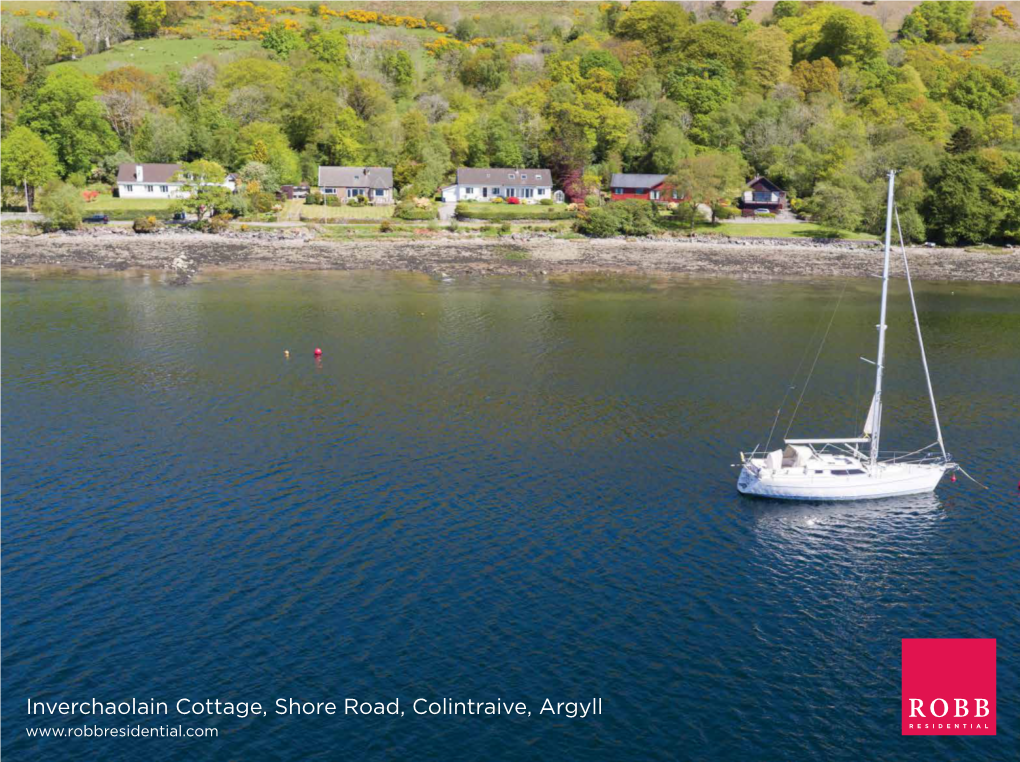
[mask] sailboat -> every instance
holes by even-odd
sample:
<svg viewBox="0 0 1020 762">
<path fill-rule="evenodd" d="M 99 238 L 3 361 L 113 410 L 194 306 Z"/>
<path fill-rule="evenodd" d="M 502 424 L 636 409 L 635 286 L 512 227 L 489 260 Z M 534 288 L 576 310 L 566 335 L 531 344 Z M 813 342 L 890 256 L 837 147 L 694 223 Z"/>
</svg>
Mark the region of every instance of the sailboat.
<svg viewBox="0 0 1020 762">
<path fill-rule="evenodd" d="M 773 499 L 825 501 L 852 501 L 933 492 L 945 473 L 958 469 L 945 448 L 923 342 L 901 230 L 900 241 L 906 277 L 934 421 L 937 441 L 919 450 L 903 453 L 879 451 L 883 408 L 882 397 L 883 373 L 886 361 L 885 342 L 892 229 L 895 210 L 894 203 L 895 170 L 888 173 L 888 194 L 877 355 L 875 362 L 860 358 L 876 367 L 875 390 L 863 430 L 859 436 L 844 438 L 785 439 L 784 448 L 768 451 L 768 443 L 764 450 L 741 454 L 741 469 L 737 484 L 739 493 Z M 897 212 L 896 225 L 900 228 Z"/>
</svg>

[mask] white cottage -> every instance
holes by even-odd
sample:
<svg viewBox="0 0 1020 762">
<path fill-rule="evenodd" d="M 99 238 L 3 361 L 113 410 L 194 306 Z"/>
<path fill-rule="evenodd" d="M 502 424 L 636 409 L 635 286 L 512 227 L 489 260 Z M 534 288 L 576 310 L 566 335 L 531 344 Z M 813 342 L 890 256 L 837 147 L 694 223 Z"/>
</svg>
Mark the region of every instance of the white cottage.
<svg viewBox="0 0 1020 762">
<path fill-rule="evenodd" d="M 440 189 L 444 202 L 476 201 L 490 201 L 494 198 L 518 198 L 523 203 L 536 203 L 544 199 L 553 199 L 551 171 L 546 169 L 496 168 L 458 168 L 456 182 Z"/>
<path fill-rule="evenodd" d="M 184 189 L 185 179 L 178 176 L 182 169 L 181 164 L 144 163 L 146 164 L 119 164 L 117 180 L 118 195 L 123 198 L 180 198 L 188 195 Z M 236 186 L 235 176 L 230 174 L 221 185 L 233 192 Z"/>
</svg>

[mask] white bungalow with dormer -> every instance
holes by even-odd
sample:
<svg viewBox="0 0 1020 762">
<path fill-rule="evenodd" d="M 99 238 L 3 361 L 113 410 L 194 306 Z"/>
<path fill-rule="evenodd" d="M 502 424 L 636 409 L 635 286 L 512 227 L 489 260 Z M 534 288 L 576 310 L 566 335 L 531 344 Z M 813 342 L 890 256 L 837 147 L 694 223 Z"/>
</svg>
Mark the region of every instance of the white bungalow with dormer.
<svg viewBox="0 0 1020 762">
<path fill-rule="evenodd" d="M 120 198 L 143 198 L 160 199 L 181 198 L 187 196 L 188 192 L 184 190 L 186 179 L 179 174 L 183 168 L 180 164 L 144 163 L 146 164 L 121 164 L 118 168 L 117 182 L 118 194 Z M 231 173 L 221 185 L 233 192 L 236 186 L 235 177 Z"/>
<path fill-rule="evenodd" d="M 517 198 L 523 203 L 536 203 L 544 199 L 553 199 L 551 171 L 547 169 L 495 168 L 458 168 L 455 183 L 442 187 L 440 191 L 444 202 L 479 201 L 490 201 L 494 198 Z"/>
</svg>

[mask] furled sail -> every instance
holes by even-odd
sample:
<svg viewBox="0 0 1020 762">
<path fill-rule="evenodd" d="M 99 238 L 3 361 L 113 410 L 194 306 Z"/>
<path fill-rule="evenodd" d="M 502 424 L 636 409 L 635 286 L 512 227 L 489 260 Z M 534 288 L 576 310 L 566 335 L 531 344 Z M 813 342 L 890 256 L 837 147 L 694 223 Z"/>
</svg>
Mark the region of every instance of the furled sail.
<svg viewBox="0 0 1020 762">
<path fill-rule="evenodd" d="M 871 404 L 869 410 L 863 429 L 863 436 L 870 437 L 874 430 L 876 411 L 877 396 L 872 398 Z"/>
</svg>

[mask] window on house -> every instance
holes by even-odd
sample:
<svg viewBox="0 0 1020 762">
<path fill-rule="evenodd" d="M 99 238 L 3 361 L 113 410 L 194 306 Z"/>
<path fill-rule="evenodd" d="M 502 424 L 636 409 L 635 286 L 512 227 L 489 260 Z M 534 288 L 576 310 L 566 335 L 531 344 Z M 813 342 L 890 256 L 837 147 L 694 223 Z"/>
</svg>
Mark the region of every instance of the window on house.
<svg viewBox="0 0 1020 762">
<path fill-rule="evenodd" d="M 672 192 L 672 198 L 675 199 L 679 199 L 679 196 L 678 191 L 674 190 Z"/>
<path fill-rule="evenodd" d="M 540 174 L 536 174 L 535 177 L 536 180 L 540 180 L 542 179 L 542 175 Z"/>
<path fill-rule="evenodd" d="M 169 188 L 167 185 L 163 185 L 161 186 L 160 187 L 160 191 L 164 193 L 169 193 Z"/>
<path fill-rule="evenodd" d="M 527 180 L 527 174 L 523 174 L 523 172 L 521 176 L 522 181 L 525 180 Z"/>
<path fill-rule="evenodd" d="M 150 185 L 146 185 L 146 192 L 148 192 L 150 193 L 154 191 L 154 186 Z"/>
<path fill-rule="evenodd" d="M 487 198 L 488 196 L 488 187 L 482 187 L 481 189 L 483 198 Z"/>
<path fill-rule="evenodd" d="M 499 194 L 500 189 L 497 187 L 491 188 L 491 192 L 493 196 L 498 196 Z"/>
<path fill-rule="evenodd" d="M 133 190 L 133 185 L 125 185 L 124 188 L 125 192 L 132 192 Z"/>
<path fill-rule="evenodd" d="M 543 196 L 546 195 L 547 189 L 545 188 L 540 188 L 536 191 L 539 196 Z"/>
<path fill-rule="evenodd" d="M 472 187 L 466 187 L 465 190 L 465 194 L 470 195 L 474 194 L 474 188 Z"/>
<path fill-rule="evenodd" d="M 613 192 L 618 195 L 623 195 L 624 193 L 624 189 L 620 187 L 616 188 L 614 188 Z"/>
<path fill-rule="evenodd" d="M 515 173 L 508 173 L 508 178 L 511 179 L 515 179 Z"/>
<path fill-rule="evenodd" d="M 753 201 L 758 202 L 767 202 L 771 201 L 772 196 L 771 192 L 766 192 L 755 191 L 753 194 Z"/>
<path fill-rule="evenodd" d="M 347 198 L 354 198 L 360 196 L 365 195 L 365 189 L 361 188 L 347 188 Z"/>
<path fill-rule="evenodd" d="M 325 187 L 327 188 L 323 188 L 324 195 L 325 194 L 334 194 L 336 193 L 336 189 L 331 187 Z"/>
<path fill-rule="evenodd" d="M 657 190 L 653 190 L 650 192 L 650 196 L 651 200 L 659 200 L 661 196 L 661 192 Z"/>
<path fill-rule="evenodd" d="M 534 188 L 527 187 L 522 189 L 524 198 L 532 198 L 534 195 Z"/>
<path fill-rule="evenodd" d="M 376 189 L 375 192 L 375 196 L 378 197 L 382 197 L 386 194 L 384 189 Z"/>
</svg>

